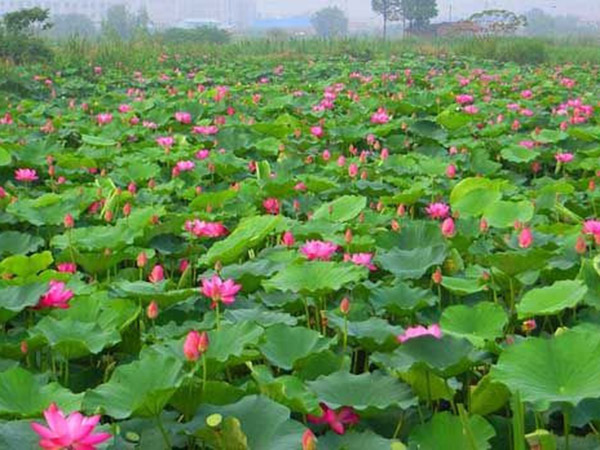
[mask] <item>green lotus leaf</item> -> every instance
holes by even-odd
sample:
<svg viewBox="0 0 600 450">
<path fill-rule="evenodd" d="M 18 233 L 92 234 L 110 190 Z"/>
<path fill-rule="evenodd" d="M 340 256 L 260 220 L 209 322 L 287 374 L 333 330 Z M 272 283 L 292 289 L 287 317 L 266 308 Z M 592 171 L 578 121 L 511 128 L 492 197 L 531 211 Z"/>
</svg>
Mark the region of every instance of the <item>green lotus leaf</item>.
<svg viewBox="0 0 600 450">
<path fill-rule="evenodd" d="M 516 221 L 523 223 L 527 223 L 533 218 L 534 212 L 534 208 L 532 203 L 528 201 L 513 202 L 511 201 L 496 201 L 485 208 L 484 213 L 484 217 L 490 226 L 494 227 L 503 228 L 512 227 Z"/>
<path fill-rule="evenodd" d="M 263 343 L 259 344 L 259 349 L 267 359 L 273 364 L 285 370 L 291 370 L 296 361 L 313 353 L 318 353 L 330 347 L 332 343 L 332 339 L 323 338 L 318 332 L 302 327 L 290 327 L 284 324 L 279 324 L 271 327 L 266 330 L 263 336 Z"/>
<path fill-rule="evenodd" d="M 36 283 L 20 286 L 11 286 L 0 288 L 0 322 L 4 322 L 15 316 L 21 311 L 29 307 L 37 305 L 41 296 L 48 290 L 48 285 L 44 283 Z"/>
<path fill-rule="evenodd" d="M 519 164 L 524 163 L 530 162 L 536 159 L 540 154 L 537 150 L 529 149 L 517 145 L 513 145 L 502 150 L 501 155 L 505 160 Z"/>
<path fill-rule="evenodd" d="M 427 336 L 411 339 L 404 343 L 392 353 L 375 353 L 370 360 L 376 363 L 401 372 L 405 372 L 416 366 L 428 368 L 438 375 L 446 378 L 461 373 L 473 364 L 471 355 L 473 348 L 468 340 L 456 338 L 445 334 L 441 339 Z"/>
<path fill-rule="evenodd" d="M 519 318 L 523 318 L 532 317 L 538 315 L 551 315 L 556 314 L 564 309 L 575 307 L 579 302 L 583 300 L 587 292 L 588 288 L 582 281 L 568 280 L 563 280 L 556 282 L 550 286 L 541 288 L 532 289 L 525 294 L 517 306 L 517 310 Z"/>
<path fill-rule="evenodd" d="M 54 401 L 63 410 L 68 412 L 80 409 L 83 394 L 74 394 L 59 384 L 54 382 L 44 384 L 43 379 L 34 377 L 31 373 L 19 367 L 15 367 L 0 373 L 0 416 L 8 416 L 29 417 L 38 416 Z"/>
<path fill-rule="evenodd" d="M 66 359 L 74 359 L 91 354 L 97 354 L 105 348 L 114 345 L 120 341 L 120 334 L 115 330 L 105 330 L 95 323 L 89 323 L 69 319 L 57 320 L 51 317 L 45 317 L 36 324 L 31 333 L 43 335 L 51 347 L 57 351 Z"/>
<path fill-rule="evenodd" d="M 260 338 L 264 331 L 261 327 L 251 322 L 241 322 L 233 325 L 227 324 L 222 325 L 219 330 L 213 330 L 209 332 L 210 345 L 208 350 L 205 355 L 208 358 L 214 359 L 220 362 L 224 362 L 233 356 L 240 356 L 246 346 L 253 346 L 257 345 Z"/>
<path fill-rule="evenodd" d="M 446 245 L 427 246 L 408 250 L 395 249 L 385 252 L 379 253 L 374 260 L 384 269 L 390 272 L 400 279 L 414 279 L 419 278 L 425 274 L 430 267 L 442 264 L 446 255 Z"/>
<path fill-rule="evenodd" d="M 318 438 L 318 448 L 325 450 L 336 450 L 340 449 L 349 450 L 364 450 L 368 449 L 395 450 L 406 450 L 406 447 L 398 441 L 387 439 L 369 430 L 362 432 L 351 430 L 342 435 L 338 435 L 330 431 L 325 435 Z"/>
<path fill-rule="evenodd" d="M 480 347 L 484 345 L 485 341 L 493 341 L 498 338 L 503 336 L 503 330 L 508 322 L 508 318 L 506 313 L 502 307 L 494 303 L 488 302 L 481 302 L 471 307 L 464 305 L 456 305 L 447 307 L 443 312 L 440 321 L 440 326 L 444 332 L 459 337 L 463 337 L 469 340 L 472 344 Z"/>
<path fill-rule="evenodd" d="M 369 349 L 386 344 L 392 344 L 396 343 L 396 336 L 403 331 L 402 327 L 392 325 L 386 320 L 376 317 L 372 317 L 363 321 L 347 321 L 347 328 L 348 335 L 357 339 L 365 347 Z M 344 318 L 328 312 L 327 316 L 329 325 L 337 328 L 339 332 L 344 332 L 345 324 Z"/>
<path fill-rule="evenodd" d="M 501 191 L 502 183 L 495 180 L 491 180 L 486 178 L 465 178 L 455 185 L 450 194 L 450 204 L 453 210 L 458 212 L 463 216 L 476 216 L 482 214 L 487 207 L 501 199 L 502 195 Z"/>
<path fill-rule="evenodd" d="M 47 251 L 29 256 L 21 255 L 16 255 L 3 259 L 0 263 L 0 270 L 4 273 L 25 277 L 36 274 L 46 269 L 52 264 L 54 260 L 51 252 Z"/>
<path fill-rule="evenodd" d="M 203 406 L 197 414 L 204 418 L 216 413 L 226 418 L 233 417 L 239 420 L 243 433 L 247 436 L 249 449 L 258 450 L 271 450 L 275 449 L 290 450 L 295 450 L 301 442 L 302 436 L 306 428 L 300 423 L 290 419 L 290 409 L 265 397 L 252 395 L 245 397 L 237 403 L 219 407 Z"/>
<path fill-rule="evenodd" d="M 510 396 L 510 392 L 505 385 L 492 379 L 488 374 L 481 379 L 477 385 L 471 388 L 470 413 L 484 416 L 495 412 L 503 407 L 508 403 Z"/>
<path fill-rule="evenodd" d="M 331 408 L 338 408 L 344 406 L 349 406 L 359 410 L 364 410 L 368 408 L 384 409 L 393 405 L 405 409 L 415 404 L 416 400 L 411 390 L 407 385 L 400 382 L 395 378 L 378 372 L 355 375 L 345 371 L 339 371 L 326 376 L 320 377 L 313 381 L 307 382 L 308 386 L 316 393 L 320 401 L 325 403 Z"/>
<path fill-rule="evenodd" d="M 86 392 L 83 401 L 83 406 L 85 410 L 91 413 L 99 411 L 116 419 L 124 419 L 131 416 L 148 417 L 157 417 L 182 382 L 183 376 L 182 368 L 184 364 L 175 358 L 154 353 L 148 355 L 137 361 L 117 367 L 108 382 Z"/>
<path fill-rule="evenodd" d="M 313 214 L 313 220 L 326 220 L 334 222 L 346 222 L 358 216 L 364 209 L 367 201 L 366 197 L 358 196 L 350 196 L 342 196 L 330 202 L 321 205 Z"/>
<path fill-rule="evenodd" d="M 587 398 L 600 398 L 600 378 L 596 376 L 598 367 L 600 367 L 600 336 L 596 333 L 568 331 L 550 338 L 531 338 L 506 348 L 500 356 L 497 365 L 492 367 L 491 374 L 494 380 L 504 383 L 513 392 L 519 392 L 523 401 L 530 402 L 540 410 L 546 409 L 551 402 L 563 402 L 575 405 Z"/>
<path fill-rule="evenodd" d="M 494 428 L 484 419 L 481 416 L 475 415 L 469 417 L 467 423 L 463 422 L 459 417 L 455 416 L 448 412 L 442 412 L 434 415 L 431 421 L 423 425 L 417 425 L 409 436 L 409 450 L 454 450 L 458 449 L 485 450 L 491 448 L 490 439 L 496 435 Z"/>
<path fill-rule="evenodd" d="M 217 260 L 224 264 L 228 264 L 235 261 L 248 250 L 260 244 L 278 225 L 282 221 L 281 216 L 259 216 L 246 218 L 241 221 L 233 232 L 227 238 L 212 245 L 203 259 L 209 264 L 214 264 Z"/>
<path fill-rule="evenodd" d="M 392 314 L 403 315 L 435 304 L 437 299 L 430 290 L 411 287 L 407 284 L 398 280 L 391 286 L 372 287 L 366 285 L 370 292 L 369 300 L 374 307 L 379 311 L 384 309 Z"/>
<path fill-rule="evenodd" d="M 483 290 L 484 286 L 479 279 L 467 278 L 462 278 L 447 276 L 443 276 L 441 285 L 456 295 L 469 295 Z"/>
<path fill-rule="evenodd" d="M 33 235 L 16 231 L 6 231 L 1 233 L 0 234 L 0 254 L 26 254 L 37 250 L 44 245 L 44 239 L 38 236 L 33 236 Z"/>
<path fill-rule="evenodd" d="M 359 281 L 367 275 L 368 270 L 364 267 L 346 263 L 314 261 L 307 261 L 286 266 L 286 267 L 269 280 L 266 280 L 262 283 L 266 290 L 277 290 L 297 293 L 300 292 L 319 292 L 336 291 L 342 287 Z"/>
</svg>

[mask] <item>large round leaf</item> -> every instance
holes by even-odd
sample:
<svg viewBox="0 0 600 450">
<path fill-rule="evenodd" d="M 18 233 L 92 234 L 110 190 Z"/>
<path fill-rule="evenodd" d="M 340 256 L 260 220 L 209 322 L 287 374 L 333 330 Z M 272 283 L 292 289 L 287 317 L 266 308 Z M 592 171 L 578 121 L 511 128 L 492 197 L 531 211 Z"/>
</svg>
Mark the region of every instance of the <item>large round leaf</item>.
<svg viewBox="0 0 600 450">
<path fill-rule="evenodd" d="M 264 341 L 258 348 L 268 360 L 273 364 L 285 370 L 291 370 L 295 361 L 305 357 L 313 353 L 318 353 L 330 347 L 332 340 L 322 337 L 318 332 L 302 327 L 290 327 L 284 324 L 275 325 L 267 329 L 264 334 Z"/>
<path fill-rule="evenodd" d="M 491 447 L 489 440 L 495 436 L 494 428 L 484 419 L 480 416 L 474 415 L 464 421 L 448 412 L 443 412 L 434 415 L 431 421 L 423 425 L 419 425 L 415 427 L 409 438 L 409 450 L 456 450 L 460 449 L 477 450 L 485 450 Z"/>
<path fill-rule="evenodd" d="M 497 304 L 488 302 L 481 302 L 472 307 L 465 305 L 459 305 L 451 306 L 445 309 L 440 320 L 440 324 L 445 333 L 452 334 L 456 336 L 465 338 L 475 345 L 482 346 L 486 340 L 493 340 L 503 335 L 503 328 L 509 320 L 503 308 Z"/>
<path fill-rule="evenodd" d="M 378 254 L 375 261 L 380 264 L 382 268 L 392 273 L 400 279 L 409 279 L 420 278 L 430 267 L 442 264 L 446 255 L 446 245 L 436 245 L 434 246 L 427 246 L 415 248 L 409 250 L 395 249 Z"/>
<path fill-rule="evenodd" d="M 151 417 L 158 416 L 180 384 L 183 377 L 182 369 L 183 363 L 175 358 L 155 353 L 152 353 L 130 364 L 118 366 L 108 382 L 99 386 L 85 394 L 83 405 L 86 411 L 91 412 L 100 411 L 116 419 L 124 419 L 131 416 Z"/>
<path fill-rule="evenodd" d="M 582 281 L 568 280 L 556 281 L 553 285 L 542 288 L 532 289 L 525 294 L 517 306 L 517 310 L 519 318 L 524 318 L 539 315 L 551 315 L 559 312 L 566 308 L 573 308 L 585 297 L 588 288 Z"/>
<path fill-rule="evenodd" d="M 359 281 L 367 275 L 368 270 L 364 267 L 346 263 L 310 261 L 289 265 L 270 279 L 263 282 L 263 286 L 267 289 L 275 289 L 283 291 L 288 291 L 296 293 L 301 292 L 320 292 L 335 291 L 352 283 Z"/>
<path fill-rule="evenodd" d="M 378 372 L 355 375 L 345 371 L 340 371 L 326 376 L 320 377 L 316 380 L 308 383 L 309 387 L 316 393 L 320 401 L 324 402 L 331 408 L 337 408 L 343 406 L 350 406 L 358 410 L 370 408 L 384 409 L 392 405 L 397 405 L 403 408 L 407 408 L 414 404 L 416 400 L 408 386 L 399 382 L 396 378 L 384 375 Z"/>
<path fill-rule="evenodd" d="M 316 220 L 328 220 L 334 222 L 346 222 L 356 217 L 365 208 L 367 201 L 366 197 L 358 196 L 342 196 L 333 201 L 322 205 L 314 212 L 313 219 Z"/>
<path fill-rule="evenodd" d="M 43 379 L 36 378 L 29 372 L 19 367 L 16 367 L 0 373 L 0 416 L 14 416 L 29 417 L 38 415 L 54 401 L 65 411 L 71 411 L 79 409 L 83 394 L 74 394 L 57 383 L 43 384 Z"/>
<path fill-rule="evenodd" d="M 548 339 L 540 338 L 530 338 L 520 343 L 507 347 L 501 355 L 496 366 L 492 367 L 491 373 L 494 379 L 507 385 L 512 392 L 519 392 L 523 400 L 534 403 L 541 409 L 546 409 L 551 402 L 566 402 L 575 405 L 585 398 L 600 398 L 600 378 L 597 371 L 600 366 L 600 335 L 587 332 L 568 331 L 557 336 Z"/>
</svg>

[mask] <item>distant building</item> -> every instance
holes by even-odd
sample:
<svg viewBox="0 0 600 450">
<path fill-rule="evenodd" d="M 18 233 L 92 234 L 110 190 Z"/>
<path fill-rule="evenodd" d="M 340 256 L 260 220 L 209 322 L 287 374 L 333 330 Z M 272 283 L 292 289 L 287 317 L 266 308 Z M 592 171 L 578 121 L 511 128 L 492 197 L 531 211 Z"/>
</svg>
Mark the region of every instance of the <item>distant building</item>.
<svg viewBox="0 0 600 450">
<path fill-rule="evenodd" d="M 109 7 L 120 2 L 112 0 L 0 0 L 0 15 L 27 8 L 39 7 L 50 10 L 51 15 L 81 14 L 87 16 L 98 24 L 104 16 Z"/>
</svg>

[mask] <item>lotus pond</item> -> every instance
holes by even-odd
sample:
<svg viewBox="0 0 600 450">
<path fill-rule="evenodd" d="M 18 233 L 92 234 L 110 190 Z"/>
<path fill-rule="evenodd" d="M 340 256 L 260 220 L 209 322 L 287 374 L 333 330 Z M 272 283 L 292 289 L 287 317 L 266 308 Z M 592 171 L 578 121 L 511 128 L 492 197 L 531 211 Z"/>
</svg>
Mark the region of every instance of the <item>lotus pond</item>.
<svg viewBox="0 0 600 450">
<path fill-rule="evenodd" d="M 287 450 L 453 450 L 600 449 L 600 223 L 599 219 L 600 136 L 597 69 L 575 67 L 521 67 L 480 61 L 401 56 L 367 62 L 348 58 L 188 58 L 165 54 L 146 68 L 100 67 L 47 73 L 38 68 L 21 69 L 28 88 L 12 92 L 0 102 L 0 448 Z"/>
</svg>

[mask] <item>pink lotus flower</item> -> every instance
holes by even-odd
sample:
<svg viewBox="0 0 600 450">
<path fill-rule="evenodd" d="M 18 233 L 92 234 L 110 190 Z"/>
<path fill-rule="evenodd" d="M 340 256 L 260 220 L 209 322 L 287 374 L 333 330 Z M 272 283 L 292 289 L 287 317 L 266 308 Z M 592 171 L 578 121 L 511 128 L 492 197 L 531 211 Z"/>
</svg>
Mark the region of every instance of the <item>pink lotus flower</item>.
<svg viewBox="0 0 600 450">
<path fill-rule="evenodd" d="M 519 247 L 524 248 L 528 248 L 532 245 L 533 241 L 533 235 L 531 229 L 527 227 L 524 227 L 521 231 L 519 235 L 518 240 Z"/>
<path fill-rule="evenodd" d="M 200 149 L 202 150 L 198 150 L 195 155 L 196 159 L 203 160 L 209 157 L 210 155 L 210 151 L 207 149 Z"/>
<path fill-rule="evenodd" d="M 397 336 L 398 343 L 405 343 L 406 341 L 424 336 L 432 336 L 437 339 L 440 339 L 442 336 L 442 332 L 439 324 L 434 324 L 428 327 L 421 326 L 411 327 L 407 328 L 403 333 Z"/>
<path fill-rule="evenodd" d="M 351 407 L 343 407 L 338 410 L 338 412 L 330 408 L 324 403 L 320 403 L 323 412 L 322 416 L 319 417 L 311 415 L 307 415 L 308 421 L 314 424 L 327 424 L 336 433 L 340 435 L 345 434 L 345 425 L 353 425 L 359 423 L 359 417 Z"/>
<path fill-rule="evenodd" d="M 32 182 L 36 180 L 38 180 L 38 178 L 36 170 L 32 169 L 20 168 L 22 169 L 19 169 L 15 170 L 15 180 L 17 181 L 28 182 Z"/>
<path fill-rule="evenodd" d="M 263 206 L 267 213 L 270 214 L 275 215 L 279 214 L 280 210 L 280 203 L 278 199 L 276 198 L 268 198 L 263 201 Z"/>
<path fill-rule="evenodd" d="M 357 265 L 367 267 L 371 271 L 377 270 L 377 267 L 372 263 L 373 253 L 356 253 L 354 254 L 344 254 L 344 261 L 349 261 Z"/>
<path fill-rule="evenodd" d="M 461 105 L 467 105 L 473 103 L 474 99 L 475 98 L 471 95 L 467 94 L 460 94 L 455 97 L 456 104 L 457 103 Z"/>
<path fill-rule="evenodd" d="M 305 183 L 303 182 L 299 182 L 294 186 L 294 190 L 304 192 L 302 191 L 306 191 L 308 189 Z"/>
<path fill-rule="evenodd" d="M 348 172 L 349 176 L 353 178 L 357 176 L 359 169 L 358 170 L 358 165 L 355 163 L 351 163 L 348 169 Z"/>
<path fill-rule="evenodd" d="M 442 222 L 441 227 L 441 231 L 444 236 L 448 238 L 450 238 L 454 236 L 455 232 L 455 225 L 454 220 L 450 217 L 448 217 Z"/>
<path fill-rule="evenodd" d="M 76 272 L 77 268 L 77 267 L 75 263 L 58 263 L 57 266 L 58 272 L 63 273 L 70 273 L 72 274 Z"/>
<path fill-rule="evenodd" d="M 586 220 L 583 225 L 583 227 L 582 231 L 584 234 L 593 235 L 600 235 L 600 221 L 598 220 Z"/>
<path fill-rule="evenodd" d="M 524 141 L 520 141 L 519 145 L 527 149 L 533 149 L 535 146 L 535 141 L 525 140 Z"/>
<path fill-rule="evenodd" d="M 468 114 L 473 115 L 477 114 L 479 112 L 479 108 L 475 105 L 468 105 L 463 108 L 463 111 Z"/>
<path fill-rule="evenodd" d="M 533 92 L 531 90 L 527 89 L 528 90 L 523 90 L 521 93 L 521 97 L 524 99 L 529 99 L 533 96 Z"/>
<path fill-rule="evenodd" d="M 379 108 L 371 117 L 371 123 L 376 124 L 384 124 L 388 122 L 389 122 L 390 118 L 385 109 L 386 108 Z"/>
<path fill-rule="evenodd" d="M 110 113 L 101 113 L 96 116 L 96 120 L 99 126 L 100 125 L 106 125 L 112 122 L 113 120 L 113 115 Z"/>
<path fill-rule="evenodd" d="M 176 112 L 174 116 L 177 121 L 183 124 L 190 124 L 192 119 L 191 118 L 191 114 L 187 112 L 178 111 L 180 112 Z"/>
<path fill-rule="evenodd" d="M 294 236 L 291 231 L 287 231 L 283 233 L 281 241 L 284 246 L 289 247 L 293 246 L 295 242 L 295 240 Z"/>
<path fill-rule="evenodd" d="M 132 107 L 128 104 L 121 104 L 120 106 L 119 104 L 118 111 L 121 113 L 127 113 L 131 111 L 132 109 Z"/>
<path fill-rule="evenodd" d="M 44 449 L 53 450 L 69 449 L 78 450 L 96 450 L 96 445 L 106 441 L 111 438 L 111 434 L 106 432 L 94 433 L 94 429 L 100 419 L 101 415 L 96 415 L 89 417 L 85 417 L 80 412 L 75 412 L 66 417 L 56 404 L 52 403 L 44 412 L 44 416 L 48 425 L 48 428 L 36 422 L 31 423 L 31 429 L 40 436 L 39 446 Z"/>
<path fill-rule="evenodd" d="M 315 436 L 311 430 L 310 429 L 306 429 L 302 436 L 302 441 L 301 439 L 302 446 L 302 450 L 315 450 L 317 449 L 316 444 L 316 440 Z"/>
<path fill-rule="evenodd" d="M 449 164 L 446 169 L 446 176 L 449 178 L 454 178 L 456 175 L 456 166 L 453 164 Z"/>
<path fill-rule="evenodd" d="M 338 248 L 337 245 L 331 242 L 327 242 L 315 240 L 311 240 L 306 242 L 301 248 L 300 251 L 306 256 L 308 260 L 314 260 L 329 261 Z"/>
<path fill-rule="evenodd" d="M 342 155 L 341 154 L 338 158 L 337 163 L 338 167 L 342 167 L 344 166 L 346 162 L 346 158 Z"/>
<path fill-rule="evenodd" d="M 320 126 L 314 126 L 310 128 L 310 131 L 312 135 L 318 138 L 321 138 L 323 135 L 323 128 Z"/>
<path fill-rule="evenodd" d="M 566 153 L 562 153 L 558 152 L 554 156 L 557 162 L 565 164 L 570 162 L 574 159 L 574 155 L 572 153 L 564 152 Z"/>
<path fill-rule="evenodd" d="M 159 308 L 157 302 L 153 299 L 148 306 L 146 312 L 147 317 L 151 320 L 154 320 L 158 317 L 159 313 Z"/>
<path fill-rule="evenodd" d="M 153 268 L 148 278 L 151 283 L 157 283 L 163 280 L 164 280 L 164 270 L 162 266 L 157 264 Z"/>
<path fill-rule="evenodd" d="M 170 149 L 174 144 L 174 138 L 170 136 L 162 136 L 155 139 L 157 144 L 165 149 Z"/>
<path fill-rule="evenodd" d="M 188 361 L 197 361 L 202 354 L 207 351 L 209 344 L 209 340 L 208 335 L 204 330 L 201 334 L 197 331 L 193 330 L 188 333 L 184 342 L 183 351 L 185 356 Z"/>
<path fill-rule="evenodd" d="M 439 202 L 435 203 L 430 203 L 425 209 L 431 219 L 442 219 L 447 217 L 450 211 L 450 206 L 444 203 Z"/>
<path fill-rule="evenodd" d="M 181 161 L 177 162 L 176 167 L 179 172 L 190 171 L 192 171 L 195 167 L 195 163 L 192 161 L 186 160 L 188 161 Z"/>
<path fill-rule="evenodd" d="M 49 289 L 40 299 L 35 309 L 54 308 L 65 309 L 69 309 L 69 301 L 73 298 L 74 294 L 71 290 L 65 289 L 65 283 L 60 281 L 52 280 L 49 283 Z"/>
<path fill-rule="evenodd" d="M 218 222 L 210 222 L 200 221 L 196 219 L 193 221 L 186 221 L 185 226 L 186 231 L 191 233 L 198 237 L 205 237 L 214 238 L 223 236 L 227 234 L 228 232 L 227 228 L 222 224 Z"/>
<path fill-rule="evenodd" d="M 212 126 L 197 126 L 193 127 L 192 131 L 194 134 L 209 135 L 213 135 L 218 133 L 218 127 L 214 125 L 210 125 Z"/>
<path fill-rule="evenodd" d="M 389 150 L 387 148 L 382 148 L 380 156 L 383 162 L 384 161 L 389 157 Z"/>
<path fill-rule="evenodd" d="M 220 301 L 225 304 L 232 304 L 235 300 L 235 295 L 241 290 L 242 286 L 237 284 L 231 279 L 223 280 L 217 275 L 213 275 L 213 277 L 209 279 L 202 279 L 202 294 L 211 299 L 212 303 L 211 307 L 214 307 Z"/>
</svg>

